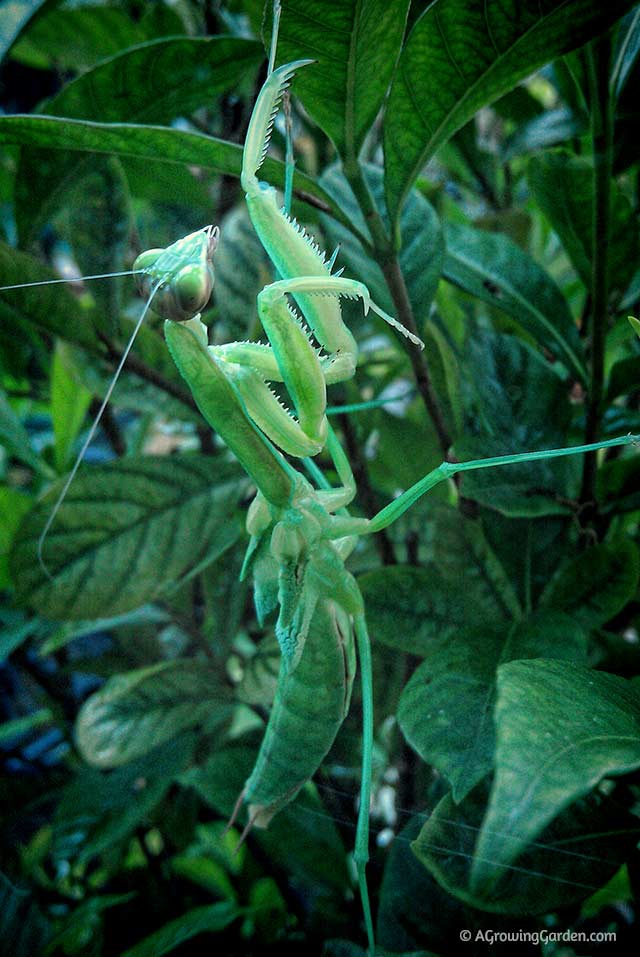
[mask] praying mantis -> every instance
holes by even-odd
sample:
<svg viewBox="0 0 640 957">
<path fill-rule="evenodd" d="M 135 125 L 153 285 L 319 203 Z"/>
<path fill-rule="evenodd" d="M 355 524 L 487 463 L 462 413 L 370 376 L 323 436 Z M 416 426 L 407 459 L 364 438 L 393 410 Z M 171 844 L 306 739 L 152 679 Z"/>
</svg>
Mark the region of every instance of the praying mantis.
<svg viewBox="0 0 640 957">
<path fill-rule="evenodd" d="M 626 445 L 636 440 L 632 435 L 577 447 L 508 455 L 461 463 L 445 462 L 368 520 L 347 513 L 357 491 L 350 463 L 326 416 L 327 387 L 349 379 L 356 373 L 357 349 L 354 337 L 341 319 L 340 298 L 357 298 L 395 328 L 399 323 L 373 303 L 364 284 L 333 272 L 334 257 L 327 261 L 312 239 L 281 210 L 275 190 L 257 178 L 269 145 L 271 126 L 282 95 L 297 70 L 312 69 L 312 61 L 300 60 L 276 69 L 272 68 L 257 100 L 246 137 L 241 180 L 254 228 L 280 277 L 258 296 L 258 312 L 269 343 L 233 342 L 211 347 L 199 315 L 212 292 L 216 246 L 225 239 L 211 225 L 165 248 L 143 252 L 134 265 L 142 290 L 154 309 L 165 317 L 166 343 L 201 412 L 239 461 L 258 490 L 247 515 L 248 549 L 241 575 L 253 578 L 255 603 L 260 622 L 277 611 L 276 633 L 283 655 L 277 691 L 256 765 L 239 799 L 249 805 L 249 825 L 266 826 L 314 774 L 331 746 L 349 708 L 357 651 L 363 691 L 363 756 L 355 857 L 370 954 L 375 954 L 374 931 L 366 879 L 372 763 L 373 715 L 370 643 L 363 600 L 356 580 L 345 565 L 361 537 L 381 531 L 402 516 L 424 493 L 458 473 Z M 311 482 L 290 461 L 325 452 L 330 456 L 340 484 L 331 488 L 317 468 Z M 269 388 L 268 382 L 282 383 L 295 410 L 292 415 Z M 46 526 L 40 541 L 41 558 L 46 562 Z M 294 297 L 301 316 L 288 305 L 288 296 Z"/>
</svg>

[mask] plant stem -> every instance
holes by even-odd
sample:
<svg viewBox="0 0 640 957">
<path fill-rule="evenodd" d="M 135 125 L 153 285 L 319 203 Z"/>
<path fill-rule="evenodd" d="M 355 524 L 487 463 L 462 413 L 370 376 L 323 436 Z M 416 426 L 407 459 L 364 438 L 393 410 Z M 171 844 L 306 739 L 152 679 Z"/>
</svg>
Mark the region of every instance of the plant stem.
<svg viewBox="0 0 640 957">
<path fill-rule="evenodd" d="M 611 223 L 611 186 L 613 151 L 613 105 L 609 82 L 609 72 L 611 53 L 610 34 L 593 41 L 587 52 L 587 59 L 592 127 L 593 181 L 591 315 L 590 334 L 591 346 L 585 443 L 596 442 L 600 433 L 604 384 L 604 362 L 609 300 L 609 266 L 608 257 Z M 597 453 L 586 454 L 583 470 L 581 502 L 586 504 L 594 501 L 597 458 Z"/>
<path fill-rule="evenodd" d="M 396 317 L 413 335 L 420 336 L 398 258 L 363 174 L 362 168 L 357 160 L 344 162 L 344 173 L 359 204 L 370 232 L 372 241 L 372 254 L 384 274 L 394 304 Z M 435 428 L 443 454 L 447 457 L 452 441 L 432 381 L 426 358 L 420 348 L 408 342 L 407 348 L 419 392 Z"/>
</svg>

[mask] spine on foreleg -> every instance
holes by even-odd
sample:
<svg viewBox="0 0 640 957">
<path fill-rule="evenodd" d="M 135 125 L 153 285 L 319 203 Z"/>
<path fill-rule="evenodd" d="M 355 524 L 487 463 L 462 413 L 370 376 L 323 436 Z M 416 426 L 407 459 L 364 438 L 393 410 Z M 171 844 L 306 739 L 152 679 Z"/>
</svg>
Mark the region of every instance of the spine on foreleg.
<svg viewBox="0 0 640 957">
<path fill-rule="evenodd" d="M 281 666 L 277 692 L 265 734 L 254 769 L 245 786 L 244 799 L 249 805 L 249 821 L 259 827 L 266 827 L 277 812 L 292 800 L 316 771 L 329 750 L 348 711 L 355 671 L 355 646 L 350 617 L 332 601 L 321 599 L 314 612 L 304 650 L 297 667 L 290 672 Z"/>
</svg>

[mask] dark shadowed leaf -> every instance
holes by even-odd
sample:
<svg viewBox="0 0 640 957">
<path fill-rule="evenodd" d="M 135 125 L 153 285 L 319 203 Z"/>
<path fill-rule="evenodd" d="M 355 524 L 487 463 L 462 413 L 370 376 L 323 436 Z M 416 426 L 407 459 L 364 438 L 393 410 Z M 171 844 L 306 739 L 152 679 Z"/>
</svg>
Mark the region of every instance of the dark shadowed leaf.
<svg viewBox="0 0 640 957">
<path fill-rule="evenodd" d="M 584 380 L 586 374 L 582 347 L 576 326 L 566 300 L 551 276 L 507 236 L 452 223 L 446 228 L 446 252 L 443 269 L 444 275 L 449 281 L 493 306 L 505 312 L 540 345 L 558 356 L 573 374 Z"/>
<path fill-rule="evenodd" d="M 484 327 L 470 330 L 467 345 L 466 376 L 462 384 L 467 394 L 466 405 L 465 434 L 455 443 L 458 460 L 482 459 L 488 456 L 567 446 L 567 432 L 571 416 L 567 382 L 554 367 L 536 351 L 515 336 L 494 333 Z M 512 517 L 570 514 L 569 500 L 578 493 L 581 460 L 564 457 L 465 473 L 462 484 L 464 495 Z"/>
<path fill-rule="evenodd" d="M 603 544 L 594 546 L 569 562 L 549 584 L 542 597 L 542 603 L 549 608 L 560 609 L 587 628 L 593 628 L 604 624 L 616 615 L 634 595 L 637 587 L 640 568 L 638 550 L 632 541 L 622 541 L 617 544 Z"/>
<path fill-rule="evenodd" d="M 4 874 L 0 873 L 0 938 L 4 952 L 15 957 L 31 957 L 38 953 L 42 953 L 50 934 L 48 922 L 36 903 L 30 890 L 16 887 Z"/>
<path fill-rule="evenodd" d="M 62 336 L 68 340 L 89 348 L 96 348 L 96 339 L 89 313 L 83 309 L 68 289 L 63 286 L 46 286 L 0 291 L 0 323 L 17 338 L 28 335 L 28 327 L 31 323 L 40 331 Z M 13 249 L 0 242 L 0 272 L 3 286 L 34 282 L 43 282 L 59 278 L 53 271 L 28 254 Z"/>
</svg>

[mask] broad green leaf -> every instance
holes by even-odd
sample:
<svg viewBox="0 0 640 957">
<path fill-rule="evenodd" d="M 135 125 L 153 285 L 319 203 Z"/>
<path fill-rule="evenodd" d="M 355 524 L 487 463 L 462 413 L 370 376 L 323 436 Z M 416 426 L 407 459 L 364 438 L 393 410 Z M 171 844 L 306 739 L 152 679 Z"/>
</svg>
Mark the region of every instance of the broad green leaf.
<svg viewBox="0 0 640 957">
<path fill-rule="evenodd" d="M 37 473 L 48 475 L 52 472 L 44 461 L 37 455 L 33 448 L 28 434 L 22 423 L 10 404 L 5 392 L 0 388 L 0 441 L 5 451 L 10 457 L 15 458 L 30 467 Z"/>
<path fill-rule="evenodd" d="M 331 139 L 343 158 L 355 160 L 387 93 L 402 41 L 409 5 L 408 0 L 346 0 L 329 4 L 322 0 L 284 0 L 278 40 L 277 61 L 282 64 L 303 58 L 314 58 L 314 64 L 300 71 L 294 86 L 309 112 Z"/>
<path fill-rule="evenodd" d="M 482 107 L 491 103 L 541 66 L 563 53 L 579 46 L 600 33 L 633 5 L 633 0 L 613 0 L 604 6 L 596 0 L 543 0 L 539 3 L 522 3 L 517 0 L 434 0 L 415 24 L 401 55 L 390 93 L 385 119 L 386 194 L 391 217 L 396 219 L 408 192 L 423 167 L 436 151 Z"/>
<path fill-rule="evenodd" d="M 456 805 L 450 795 L 445 796 L 430 815 L 412 848 L 417 856 L 446 891 L 476 909 L 516 916 L 549 912 L 585 898 L 609 879 L 626 856 L 637 822 L 630 814 L 622 816 L 619 803 L 600 796 L 592 795 L 575 804 L 556 818 L 523 853 L 514 864 L 485 856 L 486 866 L 495 866 L 497 879 L 494 887 L 474 890 L 469 882 L 476 843 L 486 808 L 486 788 L 480 785 L 461 804 Z M 503 834 L 494 830 L 491 853 L 495 847 L 499 853 Z M 481 925 L 487 927 L 486 918 Z"/>
<path fill-rule="evenodd" d="M 51 414 L 54 433 L 54 457 L 57 471 L 62 472 L 68 465 L 74 443 L 81 428 L 92 397 L 90 392 L 83 386 L 78 377 L 72 354 L 65 343 L 57 339 L 51 369 Z"/>
<path fill-rule="evenodd" d="M 485 328 L 470 329 L 467 345 L 466 375 L 462 382 L 465 393 L 465 434 L 455 442 L 458 460 L 482 459 L 490 456 L 565 446 L 571 415 L 566 382 L 540 354 L 515 336 L 495 333 Z M 464 473 L 461 487 L 465 496 L 511 517 L 530 517 L 571 514 L 568 500 L 577 495 L 580 476 L 580 460 L 565 457 L 547 461 L 543 460 L 510 466 L 503 466 Z"/>
<path fill-rule="evenodd" d="M 43 332 L 64 337 L 68 340 L 88 348 L 96 346 L 95 334 L 85 312 L 67 288 L 43 285 L 37 287 L 0 291 L 0 323 L 10 329 L 14 336 L 23 337 L 30 323 Z M 20 252 L 0 242 L 0 273 L 3 285 L 42 282 L 59 278 L 53 272 L 27 253 Z"/>
<path fill-rule="evenodd" d="M 14 886 L 4 874 L 0 872 L 0 938 L 5 952 L 15 957 L 30 957 L 43 952 L 50 934 L 48 922 L 35 901 L 34 897 L 28 889 Z"/>
<path fill-rule="evenodd" d="M 542 604 L 550 608 L 562 610 L 588 629 L 603 625 L 617 614 L 635 594 L 640 570 L 640 561 L 637 548 L 631 540 L 624 540 L 617 544 L 599 544 L 585 551 L 562 568 L 559 573 L 549 584 L 542 597 Z"/>
<path fill-rule="evenodd" d="M 165 163 L 180 163 L 201 166 L 218 173 L 240 176 L 242 161 L 242 146 L 202 134 L 160 126 L 119 123 L 104 123 L 47 116 L 15 115 L 0 117 L 0 143 L 39 147 L 49 150 L 110 153 L 158 161 L 160 156 Z M 349 223 L 340 208 L 313 178 L 297 171 L 294 175 L 294 192 L 340 221 Z M 283 186 L 285 179 L 285 165 L 282 161 L 267 157 L 261 171 L 265 179 L 277 186 Z"/>
<path fill-rule="evenodd" d="M 441 224 L 436 212 L 426 198 L 414 190 L 409 198 L 401 220 L 403 243 L 399 256 L 401 268 L 419 329 L 427 319 L 440 277 L 444 252 L 444 245 Z M 394 308 L 383 273 L 355 236 L 352 229 L 323 216 L 323 224 L 327 233 L 329 253 L 339 244 L 338 267 L 346 261 L 349 274 L 367 284 L 374 301 L 392 315 Z M 346 180 L 339 168 L 333 166 L 323 176 L 320 182 L 345 214 L 347 223 L 354 224 L 362 235 L 367 236 L 368 230 L 364 217 Z M 382 170 L 369 164 L 364 169 L 366 179 L 379 211 L 384 215 L 383 185 Z"/>
<path fill-rule="evenodd" d="M 99 64 L 70 83 L 45 105 L 43 112 L 55 116 L 104 122 L 151 123 L 167 123 L 212 103 L 212 98 L 237 86 L 258 66 L 262 57 L 261 47 L 257 42 L 230 37 L 172 37 L 143 43 Z M 25 237 L 33 237 L 59 203 L 75 176 L 79 157 L 38 151 L 23 151 L 16 188 L 19 233 Z"/>
<path fill-rule="evenodd" d="M 97 61 L 117 54 L 124 48 L 139 44 L 148 39 L 145 29 L 124 10 L 95 5 L 65 9 L 58 9 L 39 18 L 21 38 L 12 51 L 13 58 L 37 66 L 77 71 L 90 69 Z"/>
<path fill-rule="evenodd" d="M 224 37 L 172 37 L 149 41 L 121 52 L 96 66 L 68 84 L 54 97 L 46 102 L 46 113 L 73 118 L 96 119 L 102 122 L 165 123 L 177 117 L 186 115 L 203 106 L 211 105 L 212 98 L 233 88 L 245 80 L 249 71 L 257 70 L 263 56 L 260 44 L 252 40 Z"/>
<path fill-rule="evenodd" d="M 102 689 L 91 696 L 80 710 L 76 725 L 76 741 L 81 754 L 88 763 L 101 768 L 113 768 L 140 757 L 184 731 L 204 723 L 212 726 L 225 720 L 230 716 L 231 698 L 214 669 L 198 660 L 183 659 L 165 662 L 121 674 L 108 680 Z"/>
<path fill-rule="evenodd" d="M 217 903 L 203 906 L 189 910 L 180 917 L 166 924 L 160 929 L 124 953 L 121 957 L 160 957 L 173 951 L 184 943 L 201 934 L 221 932 L 242 914 L 242 910 L 232 902 L 224 901 Z"/>
<path fill-rule="evenodd" d="M 566 808 L 591 791 L 605 777 L 627 773 L 640 767 L 640 697 L 637 687 L 619 677 L 591 670 L 577 664 L 539 659 L 506 663 L 498 672 L 498 699 L 495 712 L 497 733 L 496 774 L 487 811 L 476 847 L 472 872 L 472 887 L 484 894 L 500 875 L 504 866 L 512 864 L 531 841 L 537 840 L 544 828 Z"/>
<path fill-rule="evenodd" d="M 557 234 L 583 283 L 590 289 L 592 273 L 592 259 L 593 167 L 589 160 L 561 151 L 554 151 L 531 158 L 528 170 L 528 181 L 535 200 Z M 608 245 L 609 274 L 612 287 L 621 290 L 625 289 L 636 268 L 640 252 L 636 219 L 630 202 L 613 180 L 611 186 L 611 232 Z"/>
<path fill-rule="evenodd" d="M 44 545 L 43 554 L 51 579 L 37 560 L 36 547 L 45 521 L 52 510 L 57 488 L 26 518 L 12 553 L 11 570 L 20 600 L 53 620 L 100 618 L 120 614 L 153 600 L 207 558 L 212 561 L 236 541 L 241 529 L 234 507 L 245 486 L 239 467 L 217 458 L 191 456 L 130 458 L 88 471 L 73 483 Z"/>
<path fill-rule="evenodd" d="M 446 229 L 446 252 L 443 269 L 444 277 L 456 285 L 509 315 L 517 325 L 531 335 L 539 345 L 558 355 L 567 367 L 583 381 L 586 376 L 583 352 L 578 332 L 566 300 L 551 276 L 507 236 L 452 223 Z"/>
<path fill-rule="evenodd" d="M 23 717 L 4 722 L 0 724 L 0 745 L 13 744 L 15 739 L 20 737 L 45 724 L 50 724 L 53 719 L 52 712 L 47 708 L 43 708 Z"/>
<path fill-rule="evenodd" d="M 495 743 L 493 720 L 496 684 L 496 670 L 501 663 L 512 660 L 545 657 L 586 662 L 587 634 L 577 623 L 563 613 L 543 612 L 509 626 L 495 628 L 490 625 L 460 630 L 449 638 L 434 645 L 405 687 L 398 710 L 398 722 L 407 740 L 426 762 L 433 765 L 446 776 L 452 787 L 452 797 L 458 803 L 491 770 Z"/>
<path fill-rule="evenodd" d="M 5 57 L 22 32 L 35 18 L 40 16 L 45 12 L 47 7 L 53 7 L 60 0 L 10 0 L 4 3 L 0 9 L 0 61 Z"/>
<path fill-rule="evenodd" d="M 640 337 L 640 322 L 636 317 L 629 316 L 628 318 L 633 330 Z"/>
</svg>

